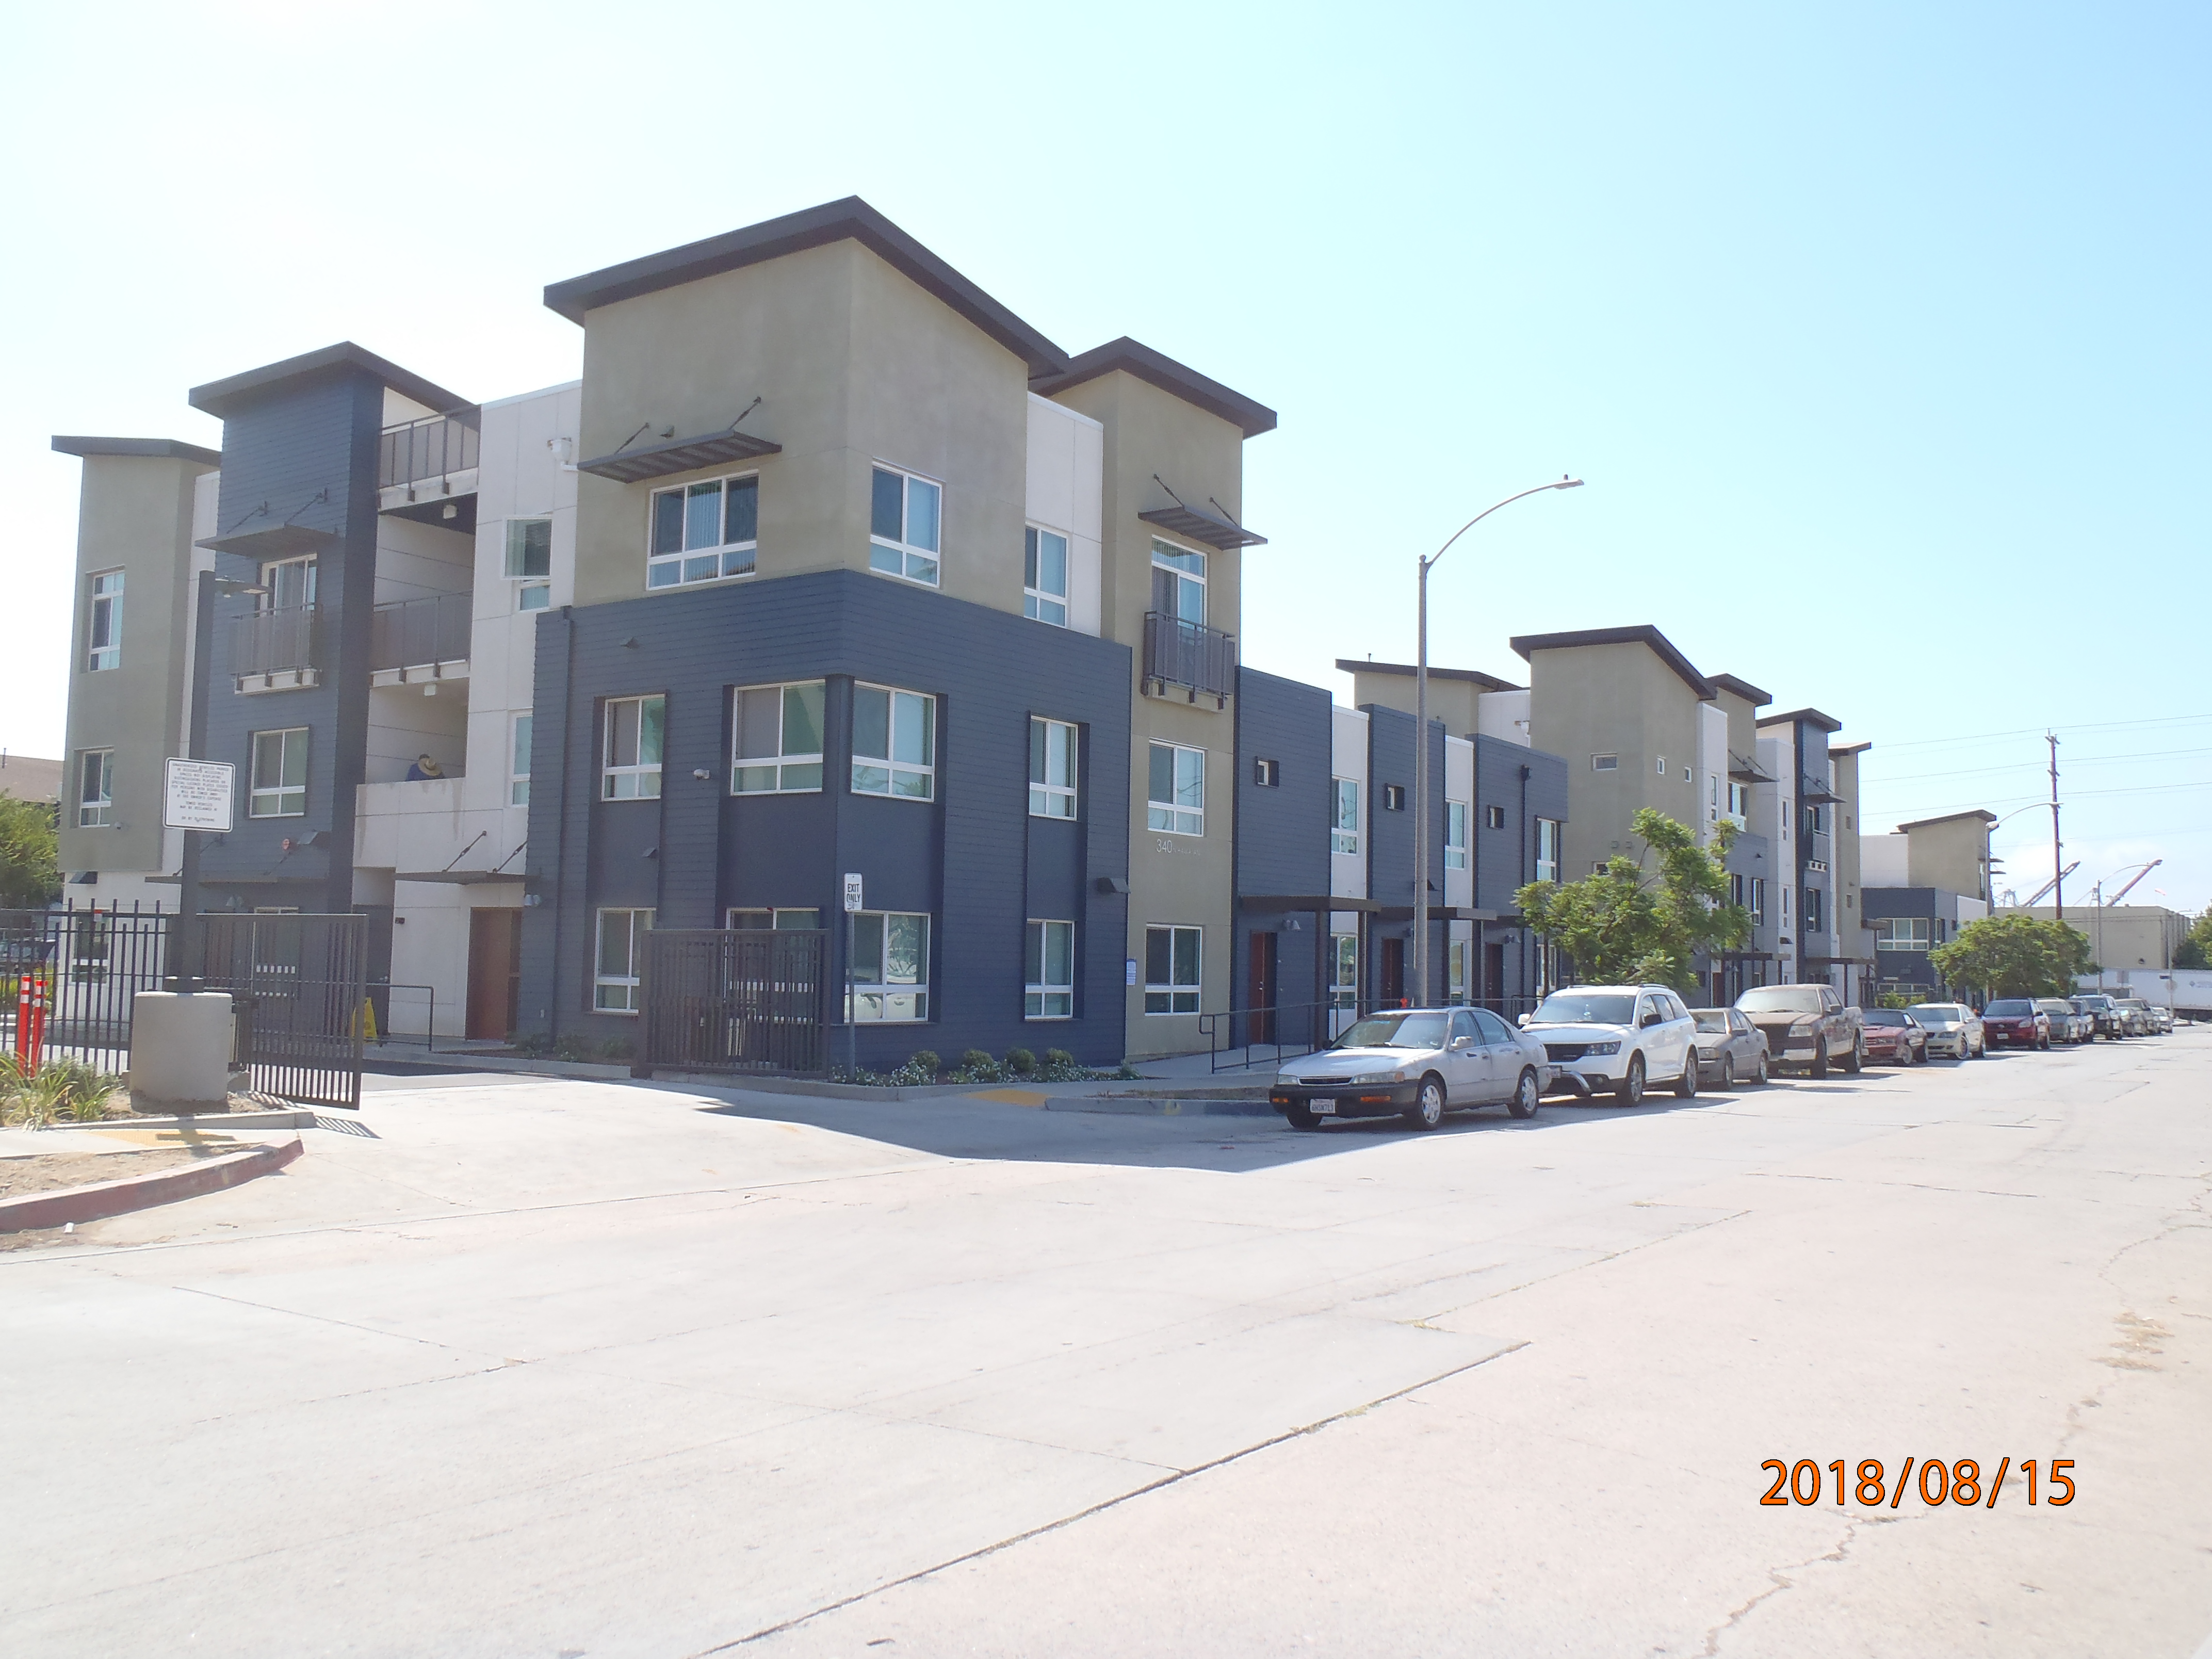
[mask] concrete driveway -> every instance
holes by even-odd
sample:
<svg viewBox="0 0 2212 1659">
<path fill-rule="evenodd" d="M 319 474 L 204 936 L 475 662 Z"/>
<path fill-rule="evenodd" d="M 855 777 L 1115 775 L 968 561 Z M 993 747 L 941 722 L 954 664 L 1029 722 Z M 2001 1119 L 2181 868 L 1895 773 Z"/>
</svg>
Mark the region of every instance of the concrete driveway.
<svg viewBox="0 0 2212 1659">
<path fill-rule="evenodd" d="M 0 1382 L 9 1401 L 0 1652 L 35 1653 L 690 1655 L 747 1644 L 763 1654 L 2197 1654 L 2212 1627 L 2212 1031 L 1620 1109 L 1551 1103 L 1528 1124 L 1490 1113 L 1425 1138 L 1359 1124 L 1298 1135 L 1269 1120 L 1100 1118 L 957 1100 L 880 1107 L 499 1077 L 377 1079 L 353 1133 L 319 1131 L 292 1169 L 236 1191 L 94 1226 L 58 1247 L 0 1255 Z M 2016 1472 L 1994 1506 L 1761 1505 L 1764 1461 L 1903 1460 L 2074 1461 L 2075 1502 L 2029 1508 Z"/>
</svg>

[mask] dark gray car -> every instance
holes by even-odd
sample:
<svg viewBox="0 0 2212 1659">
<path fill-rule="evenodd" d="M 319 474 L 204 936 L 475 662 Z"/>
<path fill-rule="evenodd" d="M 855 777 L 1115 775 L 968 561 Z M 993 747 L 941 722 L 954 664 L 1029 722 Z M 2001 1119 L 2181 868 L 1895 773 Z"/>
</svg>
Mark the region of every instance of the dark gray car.
<svg viewBox="0 0 2212 1659">
<path fill-rule="evenodd" d="M 1701 1079 L 1723 1089 L 1732 1088 L 1744 1079 L 1764 1085 L 1767 1079 L 1770 1055 L 1766 1037 L 1741 1011 L 1732 1008 L 1691 1009 L 1695 1028 L 1693 1041 L 1698 1053 Z"/>
</svg>

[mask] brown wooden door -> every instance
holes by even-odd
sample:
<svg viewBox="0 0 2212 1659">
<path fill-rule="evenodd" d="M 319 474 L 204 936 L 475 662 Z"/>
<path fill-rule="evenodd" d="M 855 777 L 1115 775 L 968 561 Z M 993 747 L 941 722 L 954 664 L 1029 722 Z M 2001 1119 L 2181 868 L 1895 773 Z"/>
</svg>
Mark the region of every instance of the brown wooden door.
<svg viewBox="0 0 2212 1659">
<path fill-rule="evenodd" d="M 1401 937 L 1385 937 L 1382 943 L 1380 999 L 1385 1006 L 1398 1006 L 1404 1002 L 1406 995 L 1406 942 Z"/>
<path fill-rule="evenodd" d="M 1277 935 L 1272 932 L 1249 934 L 1248 997 L 1247 1043 L 1270 1043 L 1275 1041 L 1277 989 Z"/>
<path fill-rule="evenodd" d="M 471 909 L 465 1034 L 471 1039 L 503 1041 L 513 1034 L 517 1023 L 520 963 L 520 909 L 503 907 Z"/>
</svg>

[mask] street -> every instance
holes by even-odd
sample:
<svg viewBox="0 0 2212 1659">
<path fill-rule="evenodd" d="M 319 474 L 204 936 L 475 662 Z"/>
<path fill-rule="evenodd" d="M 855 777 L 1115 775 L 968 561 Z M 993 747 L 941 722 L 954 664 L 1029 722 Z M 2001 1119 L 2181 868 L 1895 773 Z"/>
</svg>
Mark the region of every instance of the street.
<svg viewBox="0 0 2212 1659">
<path fill-rule="evenodd" d="M 306 1132 L 307 1154 L 281 1175 L 0 1256 L 0 1371 L 10 1402 L 0 1649 L 9 1654 L 687 1656 L 743 1645 L 765 1655 L 2203 1655 L 2212 1630 L 2212 1030 L 1616 1108 L 1551 1100 L 1525 1124 L 1492 1109 L 1423 1137 L 1378 1122 L 1294 1134 L 1273 1118 L 1119 1118 L 957 1099 L 882 1106 L 481 1074 L 374 1079 L 357 1124 Z M 1981 1503 L 1838 1503 L 1829 1463 L 1880 1460 L 1889 1492 L 1905 1459 L 1978 1463 Z M 1818 1501 L 1762 1506 L 1770 1460 L 1816 1465 Z M 2052 1504 L 2051 1460 L 2071 1460 L 2074 1501 Z"/>
</svg>

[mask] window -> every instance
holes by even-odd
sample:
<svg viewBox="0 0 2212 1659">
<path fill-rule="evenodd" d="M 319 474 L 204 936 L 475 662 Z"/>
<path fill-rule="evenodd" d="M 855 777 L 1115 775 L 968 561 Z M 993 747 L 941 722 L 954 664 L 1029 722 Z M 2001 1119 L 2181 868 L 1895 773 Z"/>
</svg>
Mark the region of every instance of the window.
<svg viewBox="0 0 2212 1659">
<path fill-rule="evenodd" d="M 1024 532 L 1025 579 L 1024 616 L 1063 628 L 1067 623 L 1067 538 L 1052 531 L 1029 526 Z"/>
<path fill-rule="evenodd" d="M 527 805 L 530 796 L 531 750 L 532 733 L 532 714 L 522 714 L 514 717 L 511 729 L 509 799 L 510 805 Z"/>
<path fill-rule="evenodd" d="M 1877 919 L 1873 922 L 1876 951 L 1925 952 L 1931 948 L 1932 920 L 1929 918 L 1893 917 Z"/>
<path fill-rule="evenodd" d="M 652 928 L 654 913 L 652 909 L 605 908 L 599 910 L 593 1006 L 598 1012 L 634 1014 L 640 1011 L 639 992 L 643 935 Z"/>
<path fill-rule="evenodd" d="M 1693 782 L 1692 769 L 1686 765 L 1682 772 L 1682 781 L 1686 783 Z"/>
<path fill-rule="evenodd" d="M 934 761 L 933 732 L 935 698 L 925 695 L 867 685 L 855 685 L 854 707 L 851 781 L 852 791 L 919 800 L 933 799 Z"/>
<path fill-rule="evenodd" d="M 311 556 L 264 564 L 261 568 L 261 585 L 268 591 L 260 599 L 260 609 L 271 611 L 295 609 L 313 605 L 316 599 L 317 562 Z"/>
<path fill-rule="evenodd" d="M 1468 868 L 1468 808 L 1467 802 L 1448 801 L 1443 863 L 1447 870 Z"/>
<path fill-rule="evenodd" d="M 1485 815 L 1486 827 L 1492 830 L 1504 830 L 1506 824 L 1505 808 L 1501 805 L 1486 805 Z"/>
<path fill-rule="evenodd" d="M 732 930 L 816 930 L 821 927 L 820 910 L 812 908 L 732 908 L 726 913 L 726 926 Z"/>
<path fill-rule="evenodd" d="M 922 914 L 860 912 L 853 917 L 852 992 L 848 1018 L 856 1023 L 914 1023 L 928 1019 L 929 915 Z"/>
<path fill-rule="evenodd" d="M 1146 1014 L 1195 1014 L 1199 1010 L 1201 948 L 1201 928 L 1180 927 L 1153 927 L 1146 928 L 1145 1009 Z"/>
<path fill-rule="evenodd" d="M 1279 787 L 1279 763 L 1273 758 L 1255 758 L 1255 781 L 1256 787 Z"/>
<path fill-rule="evenodd" d="M 1594 755 L 1590 757 L 1593 771 L 1603 772 L 1618 770 L 1619 766 L 1618 755 Z"/>
<path fill-rule="evenodd" d="M 307 727 L 256 732 L 252 735 L 249 807 L 249 816 L 257 817 L 303 816 L 306 811 L 305 791 L 309 732 Z"/>
<path fill-rule="evenodd" d="M 551 524 L 550 519 L 508 520 L 506 527 L 505 574 L 511 579 L 549 577 L 550 573 Z"/>
<path fill-rule="evenodd" d="M 118 668 L 125 572 L 116 570 L 93 575 L 90 579 L 87 640 L 88 650 L 86 666 L 88 672 Z"/>
<path fill-rule="evenodd" d="M 937 483 L 879 466 L 872 472 L 870 561 L 871 569 L 933 586 L 938 584 L 940 536 L 941 489 Z"/>
<path fill-rule="evenodd" d="M 1781 926 L 1787 927 L 1790 923 L 1790 888 L 1786 885 L 1779 890 L 1780 909 L 1779 914 L 1779 921 Z"/>
<path fill-rule="evenodd" d="M 1742 873 L 1730 872 L 1728 877 L 1728 903 L 1741 907 L 1746 903 L 1747 878 Z"/>
<path fill-rule="evenodd" d="M 755 570 L 757 539 L 758 477 L 747 476 L 714 480 L 655 491 L 652 498 L 647 586 L 655 589 L 748 574 Z"/>
<path fill-rule="evenodd" d="M 529 611 L 548 608 L 550 605 L 550 585 L 544 582 L 524 582 L 518 585 L 516 590 L 516 609 L 520 611 Z"/>
<path fill-rule="evenodd" d="M 1668 769 L 1667 762 L 1664 756 L 1656 757 L 1656 769 L 1657 776 L 1665 777 Z"/>
<path fill-rule="evenodd" d="M 1729 786 L 1729 812 L 1738 818 L 1747 817 L 1748 796 L 1748 786 L 1740 782 L 1731 781 Z"/>
<path fill-rule="evenodd" d="M 1753 876 L 1749 880 L 1749 908 L 1753 923 L 1763 926 L 1766 919 L 1766 878 Z"/>
<path fill-rule="evenodd" d="M 1359 849 L 1359 807 L 1360 783 L 1354 780 L 1339 778 L 1334 781 L 1334 811 L 1332 823 L 1331 848 L 1334 854 L 1357 854 Z"/>
<path fill-rule="evenodd" d="M 1031 921 L 1027 924 L 1024 1018 L 1031 1019 L 1060 1019 L 1073 1017 L 1073 921 Z"/>
<path fill-rule="evenodd" d="M 1386 811 L 1401 811 L 1405 810 L 1405 789 L 1402 785 L 1387 784 L 1383 787 L 1383 805 Z"/>
<path fill-rule="evenodd" d="M 1535 848 L 1534 879 L 1557 883 L 1559 878 L 1560 842 L 1561 822 L 1538 817 L 1535 821 Z"/>
<path fill-rule="evenodd" d="M 113 753 L 112 750 L 88 750 L 81 752 L 77 814 L 77 823 L 80 828 L 110 827 L 113 824 L 112 789 L 112 786 Z"/>
<path fill-rule="evenodd" d="M 1467 957 L 1470 941 L 1453 939 L 1449 945 L 1446 1002 L 1452 1004 L 1465 1004 L 1468 1000 Z"/>
<path fill-rule="evenodd" d="M 812 681 L 741 689 L 732 692 L 731 793 L 738 794 L 819 792 L 823 780 L 824 682 Z"/>
<path fill-rule="evenodd" d="M 1824 933 L 1824 893 L 1820 888 L 1808 888 L 1805 890 L 1803 902 L 1804 928 L 1807 933 Z"/>
<path fill-rule="evenodd" d="M 1356 933 L 1333 934 L 1330 978 L 1330 995 L 1332 1009 L 1356 1013 L 1358 984 L 1358 939 Z"/>
<path fill-rule="evenodd" d="M 1184 623 L 1202 626 L 1206 621 L 1206 556 L 1156 539 L 1152 544 L 1153 611 Z"/>
<path fill-rule="evenodd" d="M 665 698 L 660 695 L 607 700 L 605 706 L 602 799 L 657 799 L 660 794 Z"/>
<path fill-rule="evenodd" d="M 1073 819 L 1077 815 L 1077 727 L 1068 723 L 1033 717 L 1030 723 L 1029 816 Z"/>
<path fill-rule="evenodd" d="M 1149 748 L 1148 830 L 1188 836 L 1204 835 L 1205 750 L 1153 742 Z"/>
</svg>

